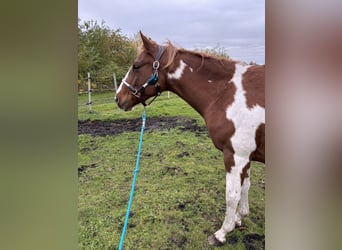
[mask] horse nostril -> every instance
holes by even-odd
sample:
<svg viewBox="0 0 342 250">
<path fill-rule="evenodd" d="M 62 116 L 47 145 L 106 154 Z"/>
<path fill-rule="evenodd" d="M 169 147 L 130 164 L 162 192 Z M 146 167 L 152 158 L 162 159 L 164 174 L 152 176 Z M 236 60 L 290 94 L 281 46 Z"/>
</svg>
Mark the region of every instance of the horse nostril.
<svg viewBox="0 0 342 250">
<path fill-rule="evenodd" d="M 117 104 L 119 101 L 118 97 L 115 95 L 114 99 Z"/>
</svg>

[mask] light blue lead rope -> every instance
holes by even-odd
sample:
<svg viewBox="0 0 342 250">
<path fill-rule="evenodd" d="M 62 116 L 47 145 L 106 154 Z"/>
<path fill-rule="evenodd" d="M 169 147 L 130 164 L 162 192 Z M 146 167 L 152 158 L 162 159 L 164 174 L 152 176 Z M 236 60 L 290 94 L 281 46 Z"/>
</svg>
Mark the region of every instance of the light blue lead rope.
<svg viewBox="0 0 342 250">
<path fill-rule="evenodd" d="M 146 107 L 144 107 L 144 111 L 142 117 L 142 125 L 141 130 L 139 143 L 137 155 L 136 160 L 136 167 L 135 167 L 133 179 L 131 189 L 130 196 L 126 213 L 124 224 L 122 232 L 119 246 L 119 250 L 122 250 L 126 233 L 129 216 L 132 203 L 133 199 L 134 192 L 137 175 L 139 168 L 140 156 L 143 138 L 144 128 L 145 130 L 146 112 Z"/>
</svg>

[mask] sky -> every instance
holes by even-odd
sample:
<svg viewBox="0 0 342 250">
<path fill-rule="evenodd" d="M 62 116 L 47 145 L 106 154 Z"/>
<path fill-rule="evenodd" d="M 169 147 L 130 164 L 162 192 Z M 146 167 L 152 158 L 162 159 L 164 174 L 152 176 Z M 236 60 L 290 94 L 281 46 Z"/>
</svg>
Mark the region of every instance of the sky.
<svg viewBox="0 0 342 250">
<path fill-rule="evenodd" d="M 140 29 L 146 36 L 161 44 L 169 40 L 175 45 L 181 48 L 190 49 L 202 49 L 219 47 L 224 48 L 226 52 L 232 59 L 244 61 L 248 63 L 251 61 L 261 64 L 265 63 L 265 0 L 175 0 L 171 1 L 155 0 L 86 0 L 78 0 L 78 16 L 82 21 L 96 20 L 99 24 L 103 20 L 106 25 L 115 30 L 120 28 L 123 34 L 132 39 Z"/>
</svg>

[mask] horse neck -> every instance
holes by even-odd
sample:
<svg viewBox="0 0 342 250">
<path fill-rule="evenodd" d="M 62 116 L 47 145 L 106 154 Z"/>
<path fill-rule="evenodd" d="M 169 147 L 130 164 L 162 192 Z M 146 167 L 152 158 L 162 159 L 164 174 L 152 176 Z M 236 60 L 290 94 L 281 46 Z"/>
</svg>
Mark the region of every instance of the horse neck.
<svg viewBox="0 0 342 250">
<path fill-rule="evenodd" d="M 200 114 L 204 117 L 210 106 L 218 100 L 226 91 L 228 84 L 234 73 L 235 67 L 235 62 L 227 60 L 220 60 L 214 57 L 202 56 L 196 53 L 184 51 L 176 54 L 174 62 L 169 68 L 166 78 L 167 79 L 166 90 L 170 90 L 178 95 L 196 110 Z"/>
</svg>

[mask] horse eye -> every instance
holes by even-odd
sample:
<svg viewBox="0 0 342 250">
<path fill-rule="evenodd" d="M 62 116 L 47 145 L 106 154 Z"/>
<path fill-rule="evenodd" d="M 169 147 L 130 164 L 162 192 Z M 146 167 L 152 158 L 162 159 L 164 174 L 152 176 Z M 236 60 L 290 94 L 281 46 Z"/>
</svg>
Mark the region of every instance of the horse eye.
<svg viewBox="0 0 342 250">
<path fill-rule="evenodd" d="M 141 67 L 134 64 L 133 65 L 133 70 L 136 70 L 140 68 Z"/>
</svg>

